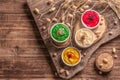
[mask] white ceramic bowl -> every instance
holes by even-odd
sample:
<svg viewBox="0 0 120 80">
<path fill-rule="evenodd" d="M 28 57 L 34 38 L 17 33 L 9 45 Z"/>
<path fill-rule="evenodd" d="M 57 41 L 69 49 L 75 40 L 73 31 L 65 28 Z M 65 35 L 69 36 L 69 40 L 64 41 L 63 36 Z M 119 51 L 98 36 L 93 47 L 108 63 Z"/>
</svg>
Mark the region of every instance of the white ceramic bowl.
<svg viewBox="0 0 120 80">
<path fill-rule="evenodd" d="M 82 28 L 78 30 L 75 34 L 75 41 L 78 46 L 82 48 L 87 48 L 91 46 L 94 42 L 95 37 L 94 39 L 95 35 L 90 29 L 84 28 Z M 86 30 L 90 32 L 93 40 L 92 40 L 91 44 L 87 46 L 83 46 L 78 42 L 77 38 L 77 34 L 81 34 L 79 32 L 82 30 Z"/>
<path fill-rule="evenodd" d="M 57 42 L 58 43 L 64 43 L 65 42 L 70 38 L 71 32 L 68 26 L 62 23 L 57 23 L 53 25 L 50 30 L 50 35 L 53 41 Z M 52 30 L 54 27 L 55 26 L 59 24 L 62 24 L 68 28 L 69 32 L 69 36 L 63 41 L 59 41 L 54 38 L 53 38 L 52 34 Z"/>
<path fill-rule="evenodd" d="M 84 27 L 91 29 L 93 29 L 97 27 L 98 27 L 99 24 L 101 20 L 101 16 L 100 15 L 97 11 L 93 10 L 87 10 L 83 13 L 82 13 L 81 17 L 81 21 Z M 97 13 L 99 17 L 99 21 L 97 25 L 93 27 L 90 27 L 85 24 L 82 19 L 85 13 L 89 11 L 93 11 Z"/>
<path fill-rule="evenodd" d="M 77 48 L 73 47 L 68 47 L 64 49 L 61 55 L 61 58 L 64 64 L 70 67 L 76 66 L 76 65 L 80 63 L 81 59 L 81 54 L 79 50 Z M 80 57 L 77 63 L 73 64 L 69 64 L 64 61 L 63 56 L 65 50 L 69 48 L 73 48 L 79 52 Z"/>
</svg>

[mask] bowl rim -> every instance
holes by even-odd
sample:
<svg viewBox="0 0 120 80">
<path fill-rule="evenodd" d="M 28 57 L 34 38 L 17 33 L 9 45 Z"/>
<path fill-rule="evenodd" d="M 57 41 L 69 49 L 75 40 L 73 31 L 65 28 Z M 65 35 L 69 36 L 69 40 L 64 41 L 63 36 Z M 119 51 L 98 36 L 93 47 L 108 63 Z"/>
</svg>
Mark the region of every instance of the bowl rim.
<svg viewBox="0 0 120 80">
<path fill-rule="evenodd" d="M 93 29 L 97 28 L 101 21 L 101 16 L 97 11 L 89 9 L 90 10 L 86 10 L 86 11 L 82 13 L 81 17 L 81 21 L 84 27 L 91 29 Z M 90 27 L 85 24 L 82 19 L 84 14 L 89 11 L 93 11 L 97 13 L 99 17 L 99 21 L 98 24 L 94 27 Z"/>
<path fill-rule="evenodd" d="M 69 47 L 65 48 L 62 52 L 61 57 L 64 64 L 70 67 L 72 67 L 78 65 L 81 61 L 81 52 L 79 51 L 80 50 L 74 47 Z M 73 48 L 79 52 L 80 57 L 77 63 L 73 64 L 69 64 L 64 61 L 63 56 L 65 50 L 69 48 Z"/>
<path fill-rule="evenodd" d="M 63 23 L 56 23 L 51 27 L 50 31 L 50 35 L 51 37 L 55 42 L 62 43 L 66 41 L 70 38 L 71 32 L 71 31 L 67 25 Z M 61 41 L 56 40 L 52 35 L 52 30 L 56 25 L 60 24 L 61 24 L 67 27 L 69 32 L 69 35 L 68 36 L 65 40 Z"/>
<path fill-rule="evenodd" d="M 82 28 L 78 30 L 77 30 L 75 34 L 75 40 L 76 44 L 82 48 L 87 48 L 91 46 L 94 42 L 94 35 L 95 35 L 93 31 L 87 28 Z M 92 43 L 88 46 L 81 46 L 77 40 L 76 37 L 77 35 L 76 34 L 80 31 L 82 30 L 89 30 L 87 31 L 91 32 L 92 36 L 93 34 L 92 39 L 93 37 Z"/>
</svg>

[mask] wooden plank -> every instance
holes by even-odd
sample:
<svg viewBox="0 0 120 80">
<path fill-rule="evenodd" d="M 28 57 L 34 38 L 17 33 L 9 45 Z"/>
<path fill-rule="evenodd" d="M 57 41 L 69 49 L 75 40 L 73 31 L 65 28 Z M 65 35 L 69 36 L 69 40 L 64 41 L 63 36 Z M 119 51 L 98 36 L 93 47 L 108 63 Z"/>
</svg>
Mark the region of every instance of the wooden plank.
<svg viewBox="0 0 120 80">
<path fill-rule="evenodd" d="M 28 7 L 26 6 L 27 4 L 26 5 L 26 0 L 1 0 L 0 3 L 1 7 L 0 5 L 0 13 L 4 13 L 13 14 L 26 14 L 24 13 L 30 14 Z"/>
<path fill-rule="evenodd" d="M 32 20 L 33 16 L 32 18 L 31 14 L 15 14 L 17 15 L 11 14 L 0 14 L 0 21 L 9 21 L 7 20 L 12 21 L 32 21 L 33 19 Z"/>
</svg>

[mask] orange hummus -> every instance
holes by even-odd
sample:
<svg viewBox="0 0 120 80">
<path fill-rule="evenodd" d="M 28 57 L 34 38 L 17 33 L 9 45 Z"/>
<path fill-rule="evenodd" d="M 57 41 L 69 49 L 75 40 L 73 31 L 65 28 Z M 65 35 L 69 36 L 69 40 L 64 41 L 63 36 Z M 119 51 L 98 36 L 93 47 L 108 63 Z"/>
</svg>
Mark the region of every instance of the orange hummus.
<svg viewBox="0 0 120 80">
<path fill-rule="evenodd" d="M 70 65 L 77 65 L 75 64 L 79 63 L 80 59 L 80 55 L 81 57 L 80 53 L 77 49 L 73 47 L 68 47 L 70 48 L 66 48 L 63 52 L 62 55 L 62 59 L 65 64 Z"/>
</svg>

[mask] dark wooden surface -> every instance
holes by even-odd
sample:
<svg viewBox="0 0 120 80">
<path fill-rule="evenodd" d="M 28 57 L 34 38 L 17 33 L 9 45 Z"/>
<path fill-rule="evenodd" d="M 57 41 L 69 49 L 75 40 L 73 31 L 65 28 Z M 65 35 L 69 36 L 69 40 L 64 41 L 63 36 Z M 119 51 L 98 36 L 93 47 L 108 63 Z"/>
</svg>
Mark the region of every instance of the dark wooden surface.
<svg viewBox="0 0 120 80">
<path fill-rule="evenodd" d="M 36 25 L 30 12 L 27 6 L 27 4 L 26 0 L 0 0 L 0 80 L 57 80 L 61 79 L 54 75 L 55 74 L 55 70 L 53 66 L 52 62 L 46 48 L 45 47 L 37 29 L 36 28 L 35 29 Z M 72 80 L 120 80 L 120 60 L 119 62 L 120 56 L 120 36 L 115 39 L 106 44 L 105 44 L 98 49 L 89 61 L 88 64 L 83 71 L 77 74 Z M 111 52 L 113 47 L 115 47 L 117 50 L 118 59 L 114 60 L 115 61 L 113 70 L 108 75 L 104 76 L 100 75 L 95 71 L 94 66 L 94 62 L 97 55 L 99 55 L 100 52 L 105 51 Z"/>
<path fill-rule="evenodd" d="M 74 35 L 76 31 L 74 31 L 76 27 L 75 26 L 78 21 L 80 21 L 78 17 L 82 14 L 77 13 L 75 14 L 73 22 L 70 28 L 71 28 L 71 33 L 74 33 L 70 36 L 72 37 L 70 41 L 69 40 L 69 44 L 64 46 L 60 48 L 58 48 L 59 46 L 57 47 L 53 45 L 55 45 L 52 41 L 50 37 L 49 30 L 50 32 L 50 28 L 54 23 L 55 25 L 55 22 L 47 23 L 49 22 L 44 19 L 48 18 L 52 19 L 55 15 L 57 11 L 64 2 L 61 2 L 64 0 L 59 0 L 59 2 L 57 3 L 58 0 L 54 1 L 56 2 L 55 7 L 57 8 L 54 12 L 44 15 L 40 18 L 39 19 L 40 15 L 36 14 L 35 15 L 34 9 L 37 8 L 41 11 L 39 12 L 41 15 L 45 12 L 43 11 L 50 11 L 46 8 L 51 8 L 51 6 L 46 4 L 47 1 L 43 0 L 39 1 L 40 0 L 28 0 L 28 5 L 30 9 L 38 28 L 41 36 L 46 46 L 51 58 L 53 63 L 55 66 L 57 72 L 60 77 L 64 79 L 69 79 L 75 75 L 77 73 L 81 71 L 86 67 L 87 63 L 95 51 L 96 50 L 100 47 L 99 46 L 117 37 L 120 35 L 120 25 L 118 17 L 117 17 L 115 12 L 110 8 L 112 7 L 108 7 L 104 13 L 101 13 L 101 15 L 103 15 L 105 17 L 107 24 L 108 27 L 104 35 L 101 40 L 97 42 L 93 45 L 90 47 L 86 49 L 81 49 L 78 47 L 76 45 L 74 41 Z M 73 46 L 81 50 L 82 57 L 85 52 L 86 54 L 87 55 L 81 58 L 81 62 L 76 66 L 72 67 L 72 68 L 65 65 L 64 66 L 61 60 L 61 54 L 63 50 L 66 47 L 70 47 Z M 99 12 L 99 13 L 101 12 L 103 7 L 107 6 L 107 4 L 105 3 L 101 3 L 101 4 L 97 2 L 93 1 L 94 2 L 87 2 L 86 4 L 90 6 L 91 8 L 95 3 L 96 5 L 91 9 L 93 9 Z M 62 21 L 58 19 L 59 18 L 61 17 L 58 17 L 63 15 L 66 10 L 60 9 L 57 16 L 56 16 L 59 24 Z M 64 69 L 68 70 L 70 74 L 66 76 L 65 72 L 61 73 L 60 74 L 60 69 Z M 65 17 L 66 20 L 64 21 L 65 23 L 69 22 L 69 24 L 72 20 L 71 19 L 67 20 L 67 18 L 67 17 Z M 74 12 L 74 11 L 69 9 L 67 12 L 72 14 L 73 16 Z M 76 2 L 73 2 L 73 4 L 78 3 L 79 0 L 76 0 Z M 116 19 L 117 24 L 115 26 L 114 22 Z M 109 35 L 109 32 L 113 32 L 113 34 L 111 35 Z M 53 53 L 57 53 L 56 57 L 52 56 L 55 54 Z M 46 28 L 44 31 L 43 27 L 47 27 Z M 67 16 L 67 14 L 65 14 L 66 16 Z M 70 4 L 69 6 L 71 6 Z M 63 14 L 60 14 L 61 13 Z M 77 28 L 78 30 L 78 27 Z"/>
</svg>

